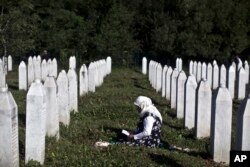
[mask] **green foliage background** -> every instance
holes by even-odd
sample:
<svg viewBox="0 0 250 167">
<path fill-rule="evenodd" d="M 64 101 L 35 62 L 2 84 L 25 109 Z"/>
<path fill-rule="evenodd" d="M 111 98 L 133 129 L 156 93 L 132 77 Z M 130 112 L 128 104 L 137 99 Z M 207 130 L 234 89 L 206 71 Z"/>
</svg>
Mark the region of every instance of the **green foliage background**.
<svg viewBox="0 0 250 167">
<path fill-rule="evenodd" d="M 56 1 L 46 0 L 41 1 L 37 0 L 1 0 L 0 33 L 1 55 L 11 54 L 17 59 L 23 56 L 27 56 L 41 53 L 44 49 L 48 50 L 52 55 L 64 60 L 72 55 L 76 55 L 78 59 L 92 60 L 107 56 L 112 56 L 114 64 L 130 66 L 134 60 L 134 56 L 144 54 L 153 53 L 155 59 L 161 59 L 167 56 L 173 58 L 180 56 L 186 59 L 192 58 L 197 59 L 216 59 L 221 62 L 228 61 L 234 56 L 241 53 L 249 47 L 250 21 L 250 0 L 160 0 L 156 1 L 150 0 L 59 0 Z"/>
</svg>

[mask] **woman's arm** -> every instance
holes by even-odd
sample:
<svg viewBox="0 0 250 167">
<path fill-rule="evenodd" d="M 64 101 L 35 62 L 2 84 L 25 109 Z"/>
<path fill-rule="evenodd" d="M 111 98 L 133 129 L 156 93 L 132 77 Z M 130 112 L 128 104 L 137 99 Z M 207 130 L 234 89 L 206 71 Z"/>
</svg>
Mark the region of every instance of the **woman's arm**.
<svg viewBox="0 0 250 167">
<path fill-rule="evenodd" d="M 147 136 L 151 135 L 151 130 L 152 132 L 153 125 L 155 121 L 155 120 L 152 116 L 148 116 L 144 119 L 143 124 L 143 131 L 140 133 L 133 135 L 135 140 L 140 139 Z"/>
</svg>

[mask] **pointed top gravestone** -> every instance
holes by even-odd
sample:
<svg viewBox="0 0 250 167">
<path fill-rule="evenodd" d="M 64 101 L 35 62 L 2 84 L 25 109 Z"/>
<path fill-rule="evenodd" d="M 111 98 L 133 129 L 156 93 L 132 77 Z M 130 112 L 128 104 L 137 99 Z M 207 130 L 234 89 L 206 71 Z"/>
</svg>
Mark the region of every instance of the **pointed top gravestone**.
<svg viewBox="0 0 250 167">
<path fill-rule="evenodd" d="M 112 60 L 110 56 L 109 57 L 108 56 L 106 60 L 107 64 L 108 74 L 110 74 L 112 70 Z"/>
<path fill-rule="evenodd" d="M 68 71 L 67 77 L 68 75 L 69 83 L 69 110 L 71 111 L 78 112 L 78 97 L 77 80 L 77 75 L 75 71 L 76 70 L 70 69 Z"/>
<path fill-rule="evenodd" d="M 164 66 L 162 73 L 162 97 L 165 97 L 166 91 L 166 74 L 168 67 L 169 66 L 165 65 Z"/>
<path fill-rule="evenodd" d="M 13 64 L 12 60 L 12 56 L 10 54 L 8 57 L 8 71 L 12 71 L 12 62 Z"/>
<path fill-rule="evenodd" d="M 238 73 L 237 77 L 238 75 L 237 82 L 237 98 L 240 100 L 245 98 L 246 80 L 246 73 L 243 67 L 242 66 L 238 72 Z"/>
<path fill-rule="evenodd" d="M 218 88 L 219 80 L 219 69 L 217 64 L 215 63 L 213 67 L 213 83 L 212 87 L 213 89 L 217 89 Z"/>
<path fill-rule="evenodd" d="M 67 74 L 64 69 L 59 73 L 56 83 L 57 81 L 58 90 L 57 94 L 58 100 L 58 106 L 59 118 L 59 122 L 61 122 L 66 126 L 68 126 L 70 122 L 70 118 L 69 103 L 69 83 L 68 79 Z"/>
<path fill-rule="evenodd" d="M 232 99 L 234 98 L 235 86 L 235 75 L 236 77 L 235 72 L 235 68 L 232 64 L 229 68 L 228 73 L 228 78 L 227 87 L 232 98 Z"/>
<path fill-rule="evenodd" d="M 201 75 L 202 70 L 202 66 L 200 60 L 197 65 L 197 70 L 196 77 L 198 84 L 200 82 L 202 78 L 201 79 L 202 75 L 201 77 L 202 73 Z"/>
<path fill-rule="evenodd" d="M 57 60 L 54 58 L 53 57 L 52 64 L 52 76 L 56 78 L 57 78 L 57 72 L 58 74 L 57 70 L 58 66 L 57 64 Z"/>
<path fill-rule="evenodd" d="M 18 167 L 19 165 L 19 158 L 18 127 L 18 110 L 17 105 L 12 95 L 8 90 L 8 88 L 0 88 L 0 130 L 1 128 L 0 137 L 0 166 L 5 167 Z"/>
<path fill-rule="evenodd" d="M 211 64 L 212 63 L 208 63 L 207 70 L 207 77 L 208 83 L 209 83 L 211 88 L 212 88 L 213 74 L 213 68 Z"/>
<path fill-rule="evenodd" d="M 19 75 L 19 90 L 27 90 L 27 70 L 26 65 L 24 61 L 22 61 L 19 66 L 19 71 L 18 69 Z"/>
<path fill-rule="evenodd" d="M 26 126 L 25 147 L 25 164 L 27 164 L 30 160 L 34 160 L 39 162 L 42 166 L 44 162 L 45 152 L 45 145 L 46 123 L 46 94 L 44 88 L 42 84 L 39 80 L 36 80 L 36 81 L 32 83 L 27 95 L 26 112 Z"/>
<path fill-rule="evenodd" d="M 249 151 L 250 149 L 250 139 L 249 141 L 250 135 L 250 93 L 242 102 L 238 110 L 237 116 L 237 120 L 236 137 L 236 150 L 241 151 Z"/>
<path fill-rule="evenodd" d="M 88 93 L 88 72 L 87 68 L 85 64 L 84 63 L 81 67 L 80 71 L 79 72 L 79 78 L 80 82 L 79 89 L 80 93 L 79 91 L 80 96 L 82 96 Z"/>
<path fill-rule="evenodd" d="M 29 57 L 28 62 L 28 85 L 30 86 L 33 81 L 34 81 L 35 77 L 34 67 L 33 60 L 31 57 Z"/>
<path fill-rule="evenodd" d="M 2 61 L 0 58 L 0 88 L 3 87 L 5 87 L 6 81 L 4 70 L 4 66 Z"/>
<path fill-rule="evenodd" d="M 56 137 L 57 141 L 59 138 L 59 116 L 58 111 L 57 92 L 57 86 L 55 80 L 53 76 L 48 76 L 45 81 L 44 86 L 44 87 L 46 94 L 46 132 L 47 136 L 52 137 Z"/>
<path fill-rule="evenodd" d="M 42 60 L 41 69 L 41 77 L 42 81 L 45 81 L 48 74 L 47 63 L 45 59 Z"/>
<path fill-rule="evenodd" d="M 157 70 L 156 75 L 157 79 L 156 80 L 156 92 L 159 92 L 161 90 L 162 86 L 162 67 L 160 63 L 157 65 L 157 69 L 155 70 Z"/>
<path fill-rule="evenodd" d="M 227 74 L 226 67 L 225 68 L 224 64 L 222 64 L 220 70 L 220 84 L 226 84 L 226 80 L 227 82 L 226 78 Z"/>
<path fill-rule="evenodd" d="M 193 61 L 191 60 L 189 64 L 189 74 L 193 74 Z"/>
<path fill-rule="evenodd" d="M 169 67 L 166 74 L 166 87 L 165 85 L 166 89 L 165 87 L 166 91 L 166 99 L 169 100 L 170 100 L 171 90 L 171 75 L 173 71 L 171 66 L 169 66 Z"/>
<path fill-rule="evenodd" d="M 203 62 L 202 65 L 202 70 L 201 74 L 202 72 L 201 77 L 202 78 L 207 80 L 207 74 L 206 76 L 207 72 L 207 66 L 205 62 Z"/>
<path fill-rule="evenodd" d="M 147 73 L 147 59 L 144 57 L 143 56 L 142 63 L 142 72 L 145 76 Z"/>
<path fill-rule="evenodd" d="M 179 74 L 177 69 L 175 68 L 173 72 L 172 71 L 171 80 L 171 108 L 174 109 L 176 108 L 176 91 L 177 87 L 176 89 L 177 84 L 175 83 L 177 83 L 177 79 L 178 75 Z"/>
<path fill-rule="evenodd" d="M 178 65 L 178 70 L 179 72 L 182 71 L 182 60 L 183 59 L 179 58 Z"/>
<path fill-rule="evenodd" d="M 196 79 L 197 71 L 197 63 L 198 62 L 194 61 L 193 66 L 193 71 L 192 69 L 193 73 L 193 74 L 195 77 Z"/>
<path fill-rule="evenodd" d="M 185 84 L 185 95 L 184 102 L 185 100 L 184 106 L 185 104 L 184 111 L 184 123 L 185 127 L 190 128 L 188 129 L 194 128 L 195 122 L 195 113 L 196 97 L 196 93 L 197 83 L 195 78 L 196 77 L 191 74 L 187 79 L 186 83 Z"/>
<path fill-rule="evenodd" d="M 247 61 L 244 62 L 244 67 L 246 74 L 246 84 L 250 83 L 249 82 L 249 65 Z"/>
<path fill-rule="evenodd" d="M 183 71 L 181 71 L 178 76 L 177 80 L 177 84 L 176 93 L 177 93 L 176 98 L 177 96 L 176 101 L 176 106 L 177 118 L 184 118 L 184 99 L 185 87 L 185 83 L 187 78 L 185 72 Z"/>
<path fill-rule="evenodd" d="M 216 162 L 224 162 L 228 164 L 229 163 L 231 146 L 231 135 L 232 115 L 232 99 L 229 92 L 225 86 L 224 82 L 217 91 L 214 99 L 213 106 L 211 124 L 211 152 L 213 156 L 213 160 Z"/>
<path fill-rule="evenodd" d="M 212 92 L 209 84 L 208 81 L 207 81 L 203 79 L 200 83 L 198 88 L 197 97 L 196 118 L 195 127 L 196 137 L 199 138 L 209 137 L 210 135 L 210 130 L 211 116 Z"/>
</svg>

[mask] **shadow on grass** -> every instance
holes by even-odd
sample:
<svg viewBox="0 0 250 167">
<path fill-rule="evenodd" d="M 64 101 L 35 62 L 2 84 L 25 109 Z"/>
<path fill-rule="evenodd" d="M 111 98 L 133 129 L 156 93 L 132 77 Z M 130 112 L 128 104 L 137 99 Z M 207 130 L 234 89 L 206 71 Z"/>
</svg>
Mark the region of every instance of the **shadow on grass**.
<svg viewBox="0 0 250 167">
<path fill-rule="evenodd" d="M 179 164 L 174 160 L 165 156 L 166 155 L 162 155 L 150 153 L 149 155 L 151 159 L 160 165 L 166 165 L 166 164 L 171 166 L 180 167 L 182 166 Z"/>
<path fill-rule="evenodd" d="M 19 90 L 19 87 L 16 85 L 8 85 L 8 88 L 14 90 Z"/>
<path fill-rule="evenodd" d="M 26 114 L 24 113 L 19 113 L 18 116 L 18 120 L 22 125 L 26 126 Z"/>
</svg>

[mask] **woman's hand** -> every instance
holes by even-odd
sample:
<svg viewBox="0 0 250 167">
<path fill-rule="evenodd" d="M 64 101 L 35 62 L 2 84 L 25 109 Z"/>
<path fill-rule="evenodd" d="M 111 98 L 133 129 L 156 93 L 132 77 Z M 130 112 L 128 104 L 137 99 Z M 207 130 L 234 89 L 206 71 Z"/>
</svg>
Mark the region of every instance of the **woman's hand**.
<svg viewBox="0 0 250 167">
<path fill-rule="evenodd" d="M 133 134 L 129 134 L 127 138 L 129 139 L 127 140 L 131 140 L 134 139 L 134 135 Z"/>
</svg>

